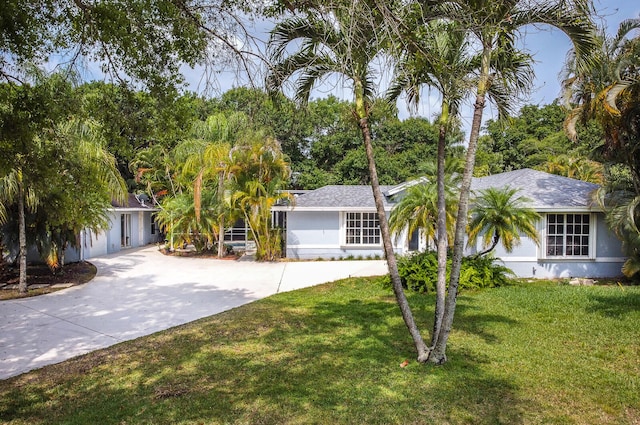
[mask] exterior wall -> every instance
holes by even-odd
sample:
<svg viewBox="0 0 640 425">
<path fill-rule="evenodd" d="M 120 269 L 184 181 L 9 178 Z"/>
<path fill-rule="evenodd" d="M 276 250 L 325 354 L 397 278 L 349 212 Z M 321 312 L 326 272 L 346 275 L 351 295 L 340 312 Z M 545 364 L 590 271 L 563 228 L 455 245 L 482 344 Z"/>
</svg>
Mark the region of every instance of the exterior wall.
<svg viewBox="0 0 640 425">
<path fill-rule="evenodd" d="M 83 244 L 82 248 L 84 251 L 86 259 L 87 258 L 100 256 L 108 254 L 108 235 L 103 231 L 96 234 L 87 231 L 83 232 L 82 243 Z"/>
<path fill-rule="evenodd" d="M 595 217 L 595 240 L 594 244 L 595 258 L 589 259 L 544 259 L 540 248 L 531 239 L 523 237 L 520 244 L 509 254 L 499 243 L 494 254 L 504 265 L 512 270 L 520 278 L 555 278 L 588 277 L 593 278 L 616 277 L 621 276 L 621 267 L 625 260 L 619 241 L 606 225 L 603 214 L 597 213 Z M 337 211 L 289 211 L 287 215 L 287 245 L 286 254 L 287 258 L 303 259 L 359 257 L 383 257 L 382 247 L 343 246 L 342 221 L 341 213 Z M 406 231 L 394 242 L 396 254 L 405 254 L 408 246 Z M 476 245 L 467 248 L 467 255 L 481 250 L 480 240 Z M 425 244 L 421 243 L 421 250 Z"/>
<path fill-rule="evenodd" d="M 119 252 L 121 250 L 138 247 L 157 242 L 159 236 L 156 232 L 155 236 L 151 234 L 151 216 L 154 211 L 114 210 L 109 213 L 110 227 L 97 235 L 84 232 L 83 243 L 84 258 L 86 259 Z M 123 214 L 131 214 L 130 247 L 121 247 L 121 218 Z"/>
<path fill-rule="evenodd" d="M 622 250 L 622 245 L 620 241 L 608 227 L 605 221 L 604 214 L 600 213 L 597 216 L 597 230 L 596 253 L 597 258 L 603 259 L 604 258 L 621 258 L 625 256 Z"/>
<path fill-rule="evenodd" d="M 114 211 L 111 215 L 110 220 L 111 224 L 109 228 L 105 231 L 107 238 L 107 254 L 118 252 L 122 249 L 121 244 L 121 217 L 123 213 L 118 211 Z"/>
<path fill-rule="evenodd" d="M 579 277 L 588 278 L 608 278 L 621 276 L 621 267 L 625 260 L 617 261 L 600 262 L 597 260 L 588 261 L 568 260 L 557 260 L 553 261 L 541 260 L 522 261 L 505 259 L 503 262 L 505 266 L 511 269 L 518 277 L 525 278 L 539 278 L 543 279 Z"/>
<path fill-rule="evenodd" d="M 382 244 L 378 247 L 366 246 L 347 246 L 342 243 L 342 220 L 341 213 L 337 211 L 287 211 L 286 248 L 286 257 L 297 259 L 336 259 L 350 257 L 375 258 L 376 256 L 383 259 L 384 255 Z M 404 252 L 405 240 L 401 238 L 394 246 L 395 251 L 400 254 Z"/>
<path fill-rule="evenodd" d="M 160 235 L 157 231 L 153 235 L 151 231 L 152 215 L 154 211 L 148 210 L 112 210 L 108 212 L 109 228 L 102 231 L 97 234 L 84 230 L 80 232 L 79 238 L 80 248 L 68 247 L 64 253 L 64 263 L 70 263 L 118 252 L 124 249 L 139 247 L 153 243 L 159 242 Z M 122 214 L 131 214 L 131 231 L 130 246 L 125 248 L 121 246 L 121 218 Z M 35 247 L 29 247 L 28 254 L 28 262 L 41 263 L 42 261 L 38 252 Z"/>
<path fill-rule="evenodd" d="M 616 277 L 621 276 L 621 267 L 626 259 L 622 252 L 621 243 L 613 233 L 607 227 L 602 213 L 597 213 L 595 219 L 595 259 L 545 259 L 541 258 L 540 248 L 529 238 L 523 238 L 520 246 L 515 247 L 512 253 L 507 253 L 502 246 L 496 247 L 495 256 L 501 260 L 504 265 L 512 270 L 518 277 L 527 278 L 570 278 L 574 277 L 595 278 Z"/>
</svg>

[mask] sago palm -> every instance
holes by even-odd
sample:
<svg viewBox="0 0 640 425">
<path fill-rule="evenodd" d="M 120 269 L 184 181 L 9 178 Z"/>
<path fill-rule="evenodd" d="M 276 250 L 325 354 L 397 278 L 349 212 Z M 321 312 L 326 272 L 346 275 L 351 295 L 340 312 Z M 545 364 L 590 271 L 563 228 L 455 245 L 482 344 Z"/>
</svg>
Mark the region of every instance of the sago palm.
<svg viewBox="0 0 640 425">
<path fill-rule="evenodd" d="M 471 210 L 471 217 L 468 234 L 469 238 L 468 245 L 473 246 L 480 236 L 484 250 L 475 255 L 480 256 L 491 253 L 500 242 L 508 253 L 512 252 L 514 247 L 520 244 L 521 235 L 527 236 L 537 244 L 539 243 L 539 235 L 536 228 L 536 222 L 540 219 L 540 215 L 532 208 L 526 205 L 531 200 L 522 196 L 516 196 L 519 189 L 507 188 L 490 188 L 480 192 L 473 202 Z"/>
</svg>

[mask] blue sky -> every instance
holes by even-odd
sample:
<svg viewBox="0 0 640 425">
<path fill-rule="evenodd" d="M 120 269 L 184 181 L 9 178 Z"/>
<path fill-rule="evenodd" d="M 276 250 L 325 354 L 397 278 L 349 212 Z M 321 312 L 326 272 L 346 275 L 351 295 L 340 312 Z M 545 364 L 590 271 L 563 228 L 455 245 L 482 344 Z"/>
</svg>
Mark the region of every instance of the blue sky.
<svg viewBox="0 0 640 425">
<path fill-rule="evenodd" d="M 570 44 L 566 36 L 559 31 L 555 30 L 526 28 L 525 47 L 533 54 L 536 61 L 535 69 L 536 75 L 535 90 L 531 97 L 531 103 L 549 104 L 560 94 L 560 75 L 566 54 L 570 48 Z M 608 34 L 615 34 L 621 21 L 626 19 L 640 17 L 640 3 L 636 0 L 595 0 L 595 6 L 601 18 L 598 25 L 606 25 Z"/>
<path fill-rule="evenodd" d="M 524 100 L 523 104 L 530 104 L 545 105 L 551 103 L 560 96 L 561 88 L 561 74 L 566 56 L 571 46 L 571 44 L 565 34 L 558 30 L 553 30 L 547 27 L 536 27 L 530 26 L 524 28 L 522 42 L 525 49 L 534 56 L 535 83 L 530 98 Z M 619 25 L 623 20 L 640 17 L 640 3 L 636 0 L 593 0 L 599 17 L 595 20 L 599 26 L 607 28 L 607 34 L 616 34 Z M 424 100 L 418 111 L 417 115 L 429 118 L 438 113 L 440 100 L 433 96 L 429 99 L 423 95 Z M 462 125 L 468 135 L 472 113 L 471 104 L 462 110 Z M 484 119 L 496 117 L 490 103 L 484 113 Z M 404 110 L 404 105 L 399 102 L 400 116 L 404 117 L 409 115 L 408 111 Z"/>
</svg>

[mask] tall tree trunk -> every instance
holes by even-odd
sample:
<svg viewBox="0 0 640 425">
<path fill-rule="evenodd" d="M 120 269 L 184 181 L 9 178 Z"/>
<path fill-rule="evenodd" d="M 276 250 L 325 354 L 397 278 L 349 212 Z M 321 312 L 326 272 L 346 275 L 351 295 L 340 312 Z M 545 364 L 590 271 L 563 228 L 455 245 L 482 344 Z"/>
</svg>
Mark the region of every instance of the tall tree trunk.
<svg viewBox="0 0 640 425">
<path fill-rule="evenodd" d="M 382 241 L 394 292 L 396 299 L 401 311 L 403 319 L 413 339 L 418 354 L 417 360 L 422 363 L 427 361 L 429 353 L 429 349 L 423 340 L 414 318 L 410 307 L 402 286 L 397 267 L 397 263 L 394 251 L 390 232 L 378 179 L 368 123 L 368 119 L 365 117 L 359 119 L 359 124 L 363 136 L 368 164 L 372 190 L 373 192 L 377 213 L 380 225 Z"/>
<path fill-rule="evenodd" d="M 442 103 L 442 113 L 440 121 L 439 136 L 437 154 L 437 206 L 438 210 L 437 227 L 437 270 L 436 299 L 434 317 L 434 324 L 431 342 L 431 348 L 435 347 L 440 333 L 444 312 L 446 288 L 446 274 L 447 252 L 448 242 L 446 220 L 445 172 L 445 146 L 448 116 L 448 108 L 445 102 Z"/>
<path fill-rule="evenodd" d="M 19 173 L 18 192 L 18 203 L 19 225 L 19 280 L 18 291 L 21 293 L 27 293 L 27 254 L 26 231 L 25 204 L 25 193 L 22 178 L 22 169 Z"/>
<path fill-rule="evenodd" d="M 467 225 L 470 190 L 474 167 L 479 133 L 481 126 L 486 94 L 490 83 L 489 76 L 489 71 L 491 52 L 491 46 L 485 43 L 483 47 L 483 53 L 480 77 L 478 86 L 470 136 L 460 191 L 457 217 L 456 222 L 452 261 L 448 291 L 445 304 L 445 309 L 441 328 L 435 345 L 429 355 L 429 361 L 436 364 L 444 364 L 446 360 L 446 346 L 452 328 L 456 307 L 460 273 Z"/>
<path fill-rule="evenodd" d="M 224 220 L 223 206 L 224 198 L 224 171 L 220 171 L 218 175 L 218 198 L 221 210 L 219 218 L 219 226 L 218 249 L 218 258 L 224 257 L 224 233 L 225 235 Z"/>
</svg>

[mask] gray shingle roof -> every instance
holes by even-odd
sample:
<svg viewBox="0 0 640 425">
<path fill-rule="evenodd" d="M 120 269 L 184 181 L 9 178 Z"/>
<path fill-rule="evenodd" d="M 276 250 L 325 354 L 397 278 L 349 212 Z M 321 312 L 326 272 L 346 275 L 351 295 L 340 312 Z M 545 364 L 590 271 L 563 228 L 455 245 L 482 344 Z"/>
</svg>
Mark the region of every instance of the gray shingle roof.
<svg viewBox="0 0 640 425">
<path fill-rule="evenodd" d="M 328 208 L 332 209 L 353 208 L 375 208 L 375 205 L 371 186 L 365 185 L 332 185 L 322 187 L 297 197 L 294 208 Z M 381 191 L 384 192 L 394 186 L 381 186 Z M 385 206 L 390 208 L 392 204 L 391 205 L 385 197 Z"/>
<path fill-rule="evenodd" d="M 155 208 L 153 206 L 148 196 L 144 195 L 136 195 L 132 193 L 129 193 L 126 200 L 126 204 L 122 204 L 112 199 L 111 205 L 116 208 L 135 209 L 147 209 L 151 210 Z"/>
<path fill-rule="evenodd" d="M 599 186 L 595 184 L 550 174 L 530 169 L 522 169 L 480 178 L 474 178 L 472 184 L 472 190 L 477 191 L 493 187 L 510 187 L 520 189 L 518 195 L 531 199 L 531 206 L 536 209 L 554 209 L 592 207 L 591 195 Z M 297 197 L 294 208 L 323 208 L 336 210 L 354 208 L 375 208 L 371 187 L 366 185 L 331 185 L 314 190 Z M 395 186 L 381 186 L 381 191 L 385 193 L 406 187 L 411 186 L 405 183 Z M 390 209 L 394 204 L 385 196 L 385 209 Z"/>
<path fill-rule="evenodd" d="M 532 199 L 531 206 L 537 209 L 554 208 L 565 208 L 588 207 L 592 206 L 591 195 L 599 186 L 595 184 L 530 169 L 522 169 L 480 178 L 474 178 L 472 182 L 472 190 L 477 191 L 493 187 L 508 187 L 520 189 L 517 195 Z"/>
</svg>

